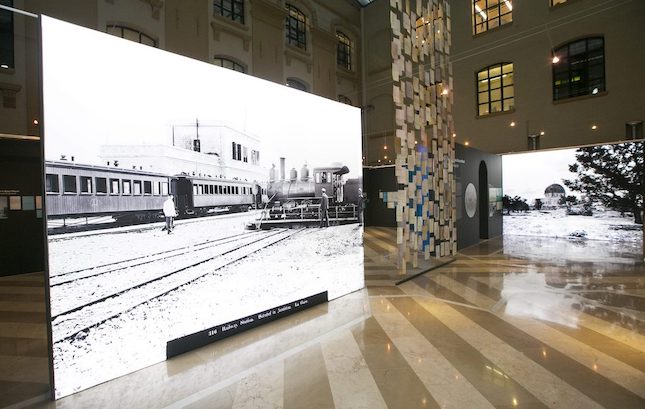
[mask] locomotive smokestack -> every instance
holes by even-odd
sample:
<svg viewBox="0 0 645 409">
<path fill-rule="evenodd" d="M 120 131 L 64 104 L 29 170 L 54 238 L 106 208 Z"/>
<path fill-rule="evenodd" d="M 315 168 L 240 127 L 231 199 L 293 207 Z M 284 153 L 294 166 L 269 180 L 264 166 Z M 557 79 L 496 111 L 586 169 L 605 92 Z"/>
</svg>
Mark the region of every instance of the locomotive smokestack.
<svg viewBox="0 0 645 409">
<path fill-rule="evenodd" d="M 282 157 L 280 159 L 280 180 L 283 181 L 285 180 L 285 159 L 286 158 Z"/>
</svg>

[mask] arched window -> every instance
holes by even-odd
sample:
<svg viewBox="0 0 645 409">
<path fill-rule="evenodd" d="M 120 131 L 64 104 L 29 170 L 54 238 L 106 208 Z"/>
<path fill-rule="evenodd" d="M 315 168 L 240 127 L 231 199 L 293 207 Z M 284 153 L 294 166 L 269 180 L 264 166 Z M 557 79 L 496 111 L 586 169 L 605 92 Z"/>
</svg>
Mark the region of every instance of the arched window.
<svg viewBox="0 0 645 409">
<path fill-rule="evenodd" d="M 230 69 L 236 71 L 243 73 L 246 73 L 246 70 L 244 66 L 230 59 L 223 57 L 215 57 L 213 61 L 215 65 Z"/>
<path fill-rule="evenodd" d="M 604 38 L 600 37 L 591 37 L 573 41 L 554 50 L 553 77 L 553 100 L 558 100 L 585 95 L 593 95 L 605 90 Z"/>
<path fill-rule="evenodd" d="M 473 6 L 472 10 L 474 29 L 474 34 L 478 34 L 499 26 L 512 22 L 512 12 L 513 8 L 512 4 L 512 0 L 473 0 Z"/>
<path fill-rule="evenodd" d="M 106 31 L 107 33 L 126 39 L 154 47 L 157 47 L 157 41 L 150 36 L 138 30 L 124 26 L 120 25 L 108 25 Z"/>
<path fill-rule="evenodd" d="M 514 109 L 514 94 L 513 63 L 500 63 L 488 67 L 478 72 L 476 77 L 478 97 L 478 116 L 484 116 L 493 113 L 507 111 Z"/>
<path fill-rule="evenodd" d="M 352 54 L 352 41 L 348 36 L 338 30 L 336 33 L 337 41 L 337 65 L 344 68 L 348 70 L 352 70 L 352 62 L 351 58 Z"/>
<path fill-rule="evenodd" d="M 214 0 L 214 10 L 215 14 L 225 17 L 237 22 L 244 24 L 244 0 Z"/>
<path fill-rule="evenodd" d="M 308 92 L 308 88 L 307 84 L 297 79 L 293 78 L 288 78 L 285 84 L 291 88 L 292 88 L 307 92 Z"/>
<path fill-rule="evenodd" d="M 338 101 L 342 103 L 348 104 L 349 105 L 353 105 L 351 99 L 344 95 L 340 94 L 338 96 Z"/>
<path fill-rule="evenodd" d="M 302 49 L 306 51 L 306 30 L 307 20 L 306 15 L 297 8 L 287 2 L 286 7 L 288 11 L 288 15 L 286 19 L 286 35 L 288 44 Z"/>
</svg>

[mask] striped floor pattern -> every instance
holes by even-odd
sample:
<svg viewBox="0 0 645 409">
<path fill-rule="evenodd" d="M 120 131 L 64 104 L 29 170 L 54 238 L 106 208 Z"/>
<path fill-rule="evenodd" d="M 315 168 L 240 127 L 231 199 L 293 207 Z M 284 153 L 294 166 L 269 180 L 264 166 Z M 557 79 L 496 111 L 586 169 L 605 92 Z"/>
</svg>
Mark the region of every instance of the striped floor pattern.
<svg viewBox="0 0 645 409">
<path fill-rule="evenodd" d="M 0 407 L 4 407 L 36 397 L 41 397 L 49 392 L 49 372 L 47 338 L 45 315 L 44 277 L 42 273 L 32 273 L 0 278 Z"/>
<path fill-rule="evenodd" d="M 410 408 L 645 408 L 645 333 L 642 326 L 645 313 L 645 272 L 640 264 L 612 264 L 546 263 L 542 260 L 511 258 L 493 248 L 466 251 L 453 263 L 397 286 L 372 287 L 285 319 L 94 388 L 51 404 L 33 407 L 83 408 L 90 407 L 183 408 L 303 408 L 342 408 L 347 409 Z"/>
</svg>

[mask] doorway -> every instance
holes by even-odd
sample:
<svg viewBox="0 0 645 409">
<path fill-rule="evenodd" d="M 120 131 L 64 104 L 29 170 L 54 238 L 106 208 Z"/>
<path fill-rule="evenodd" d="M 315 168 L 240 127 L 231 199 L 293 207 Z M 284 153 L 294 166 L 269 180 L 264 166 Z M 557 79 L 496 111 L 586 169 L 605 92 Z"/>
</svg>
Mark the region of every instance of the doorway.
<svg viewBox="0 0 645 409">
<path fill-rule="evenodd" d="M 488 222 L 489 216 L 489 204 L 488 177 L 487 167 L 485 161 L 481 160 L 479 167 L 479 192 L 478 199 L 479 221 L 479 235 L 480 239 L 489 239 L 489 234 Z"/>
</svg>

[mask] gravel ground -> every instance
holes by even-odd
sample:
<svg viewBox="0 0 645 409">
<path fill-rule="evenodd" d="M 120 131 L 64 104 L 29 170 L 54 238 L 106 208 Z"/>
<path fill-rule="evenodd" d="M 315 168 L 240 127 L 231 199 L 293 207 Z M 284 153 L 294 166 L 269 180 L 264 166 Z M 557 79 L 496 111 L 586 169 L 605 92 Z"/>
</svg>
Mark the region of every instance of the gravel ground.
<svg viewBox="0 0 645 409">
<path fill-rule="evenodd" d="M 363 287 L 363 262 L 362 229 L 354 224 L 321 229 L 315 228 L 304 229 L 280 243 L 257 252 L 235 263 L 210 273 L 206 265 L 200 266 L 200 273 L 205 272 L 209 274 L 165 296 L 158 298 L 89 330 L 79 333 L 74 339 L 56 343 L 54 347 L 54 362 L 57 397 L 61 397 L 166 359 L 166 341 L 327 290 L 330 300 Z M 244 232 L 242 227 L 249 216 L 223 220 L 207 220 L 178 226 L 175 232 L 169 235 L 159 230 L 139 230 L 81 237 L 56 237 L 50 244 L 51 263 L 54 271 L 64 272 L 153 253 Z M 107 274 L 89 280 L 97 291 L 102 286 L 118 288 L 132 282 L 132 275 L 120 273 L 115 275 Z M 87 293 L 92 288 L 77 288 L 72 291 L 58 291 L 51 304 L 60 306 L 77 298 L 77 292 Z M 91 308 L 78 311 L 82 321 L 65 324 L 67 331 L 95 316 Z M 151 296 L 157 290 L 141 291 L 139 297 Z M 54 339 L 58 338 L 54 326 Z"/>
</svg>

